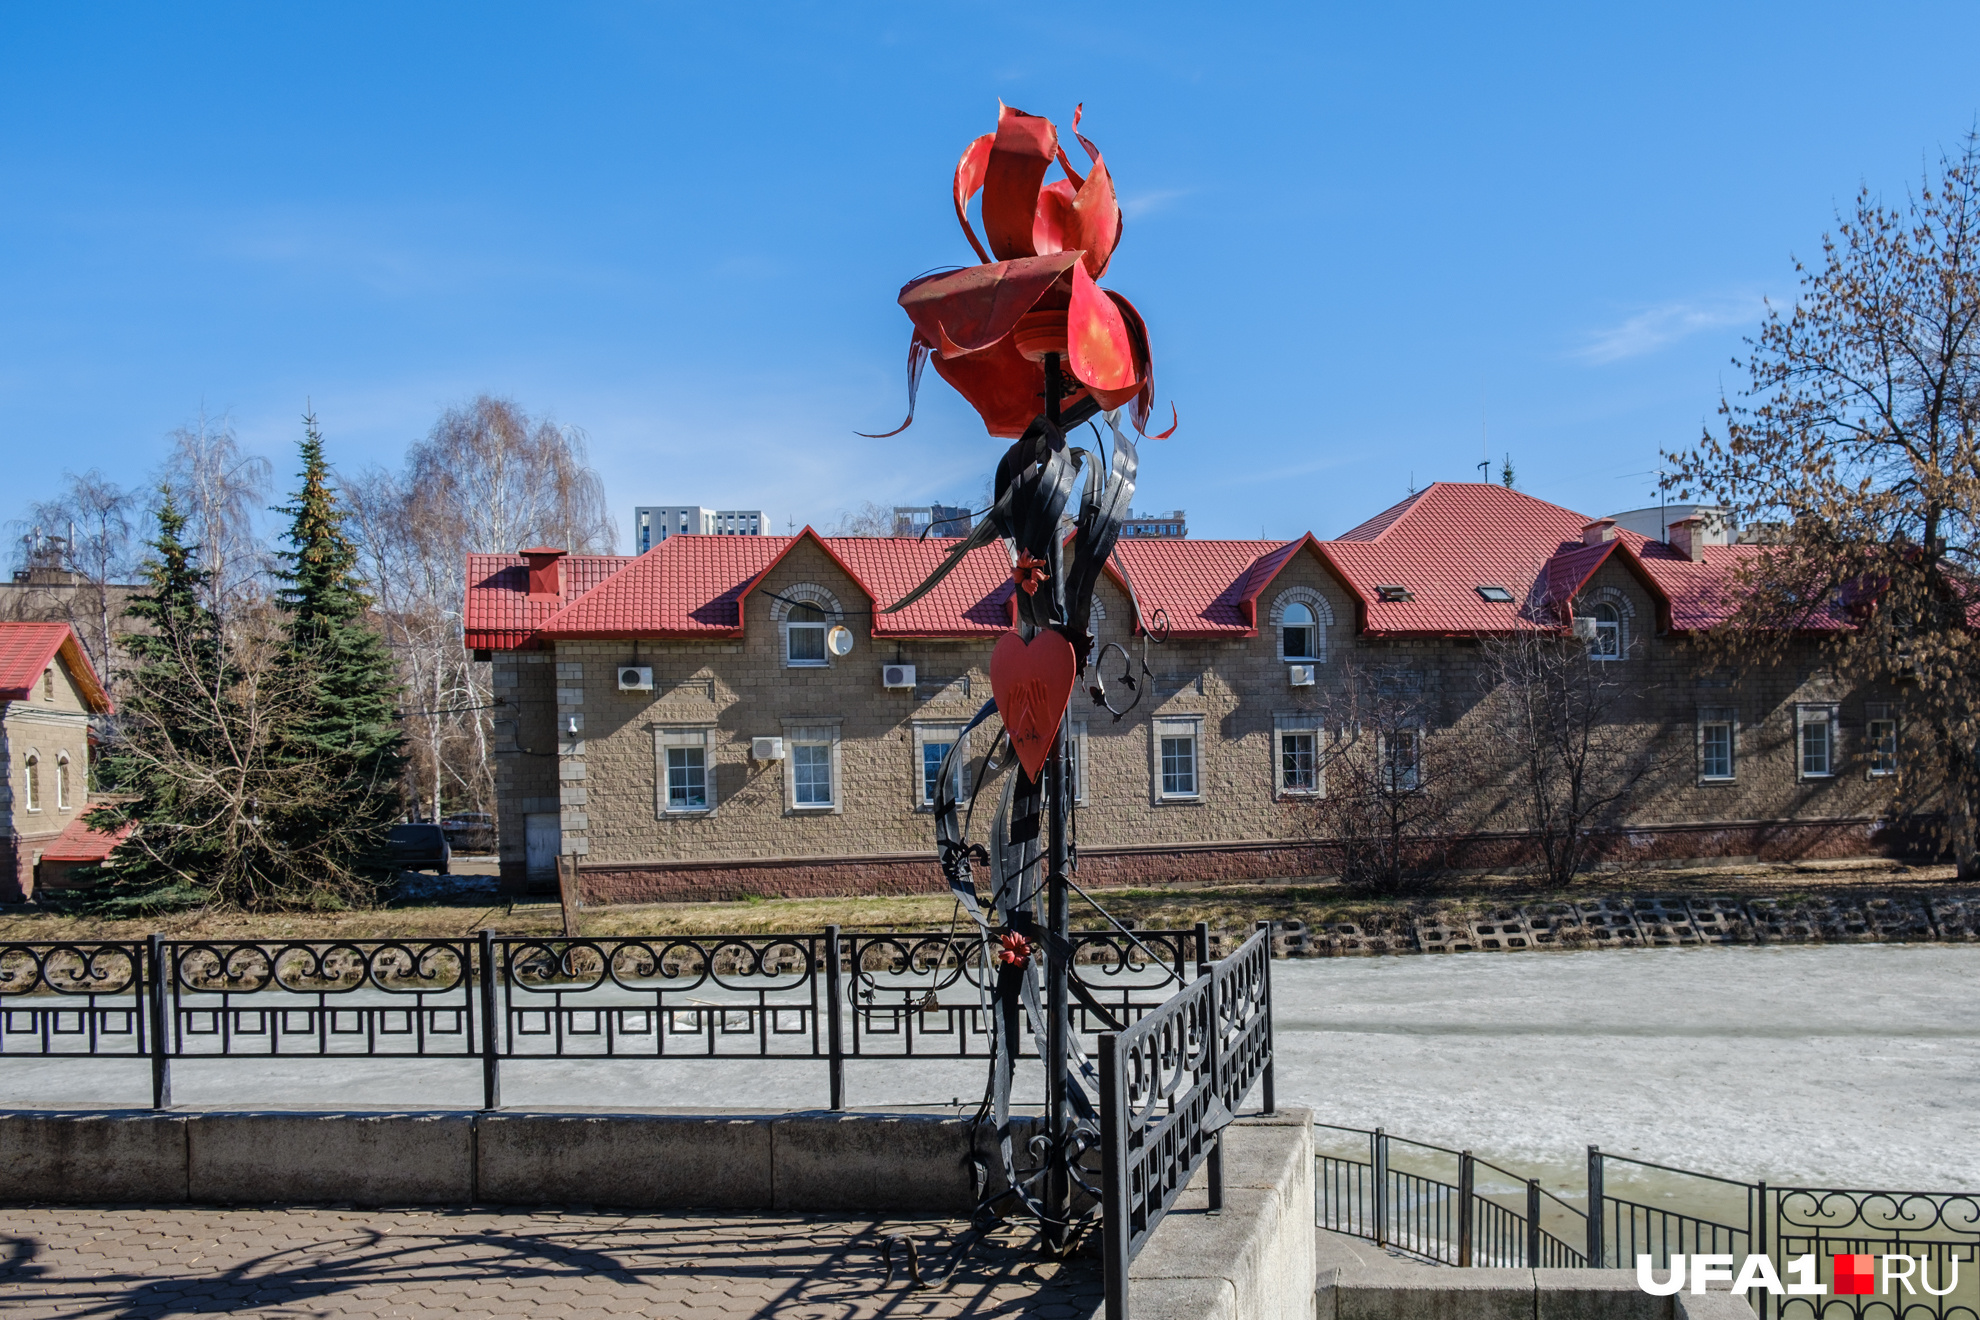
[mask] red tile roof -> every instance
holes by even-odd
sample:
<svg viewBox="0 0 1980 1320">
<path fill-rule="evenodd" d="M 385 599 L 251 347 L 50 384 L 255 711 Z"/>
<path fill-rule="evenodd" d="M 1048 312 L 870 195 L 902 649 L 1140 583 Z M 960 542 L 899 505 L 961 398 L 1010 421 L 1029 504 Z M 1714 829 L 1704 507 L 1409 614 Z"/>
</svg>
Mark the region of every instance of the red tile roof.
<svg viewBox="0 0 1980 1320">
<path fill-rule="evenodd" d="M 1520 631 L 1557 626 L 1534 616 L 1527 602 L 1544 593 L 1549 561 L 1565 547 L 1578 547 L 1586 516 L 1493 484 L 1437 482 L 1335 540 L 1322 543 L 1326 555 L 1359 598 L 1367 632 L 1378 634 L 1433 635 Z M 1477 593 L 1480 586 L 1502 586 L 1514 597 L 1511 603 L 1489 603 Z M 1413 599 L 1384 602 L 1378 587 L 1402 587 Z"/>
<path fill-rule="evenodd" d="M 92 711 L 106 714 L 114 707 L 69 624 L 61 622 L 0 622 L 0 701 L 29 700 L 51 662 L 59 654 Z"/>
<path fill-rule="evenodd" d="M 600 583 L 633 560 L 624 556 L 569 556 L 563 559 L 565 594 L 562 600 L 529 596 L 527 561 L 519 554 L 471 554 L 467 557 L 465 622 L 466 646 L 472 649 L 518 649 L 530 644 L 539 628 L 568 602 Z"/>
<path fill-rule="evenodd" d="M 1358 627 L 1377 635 L 1463 635 L 1562 628 L 1560 610 L 1603 564 L 1615 559 L 1637 575 L 1656 600 L 1659 626 L 1701 630 L 1725 619 L 1733 572 L 1758 546 L 1707 547 L 1703 564 L 1627 530 L 1596 546 L 1582 544 L 1585 515 L 1488 483 L 1436 483 L 1333 541 L 1233 541 L 1133 538 L 1120 542 L 1111 570 L 1125 571 L 1149 623 L 1159 609 L 1179 637 L 1250 636 L 1257 631 L 1258 602 L 1279 573 L 1302 549 L 1317 556 L 1357 599 Z M 744 622 L 741 602 L 800 540 L 810 539 L 860 586 L 869 600 L 845 603 L 850 621 L 879 637 L 989 635 L 1011 626 L 1011 586 L 1007 554 L 996 544 L 973 551 L 938 588 L 897 616 L 877 612 L 923 581 L 955 542 L 937 539 L 819 537 L 808 528 L 797 537 L 674 536 L 640 557 L 572 556 L 566 559 L 565 595 L 559 600 L 529 599 L 525 562 L 521 555 L 470 555 L 466 616 L 469 647 L 511 650 L 547 638 L 739 636 Z M 1504 587 L 1514 600 L 1489 603 L 1477 593 L 1480 586 Z M 1383 586 L 1402 587 L 1412 599 L 1384 601 Z"/>
<path fill-rule="evenodd" d="M 53 843 L 40 850 L 42 860 L 67 863 L 100 862 L 135 829 L 135 822 L 127 822 L 109 834 L 92 829 L 80 815 L 71 821 Z"/>
<path fill-rule="evenodd" d="M 1256 601 L 1274 578 L 1303 546 L 1321 555 L 1320 544 L 1309 536 L 1286 542 L 1260 540 L 1222 541 L 1132 537 L 1119 542 L 1115 557 L 1132 584 L 1146 624 L 1156 625 L 1155 611 L 1162 610 L 1171 634 L 1180 637 L 1248 636 L 1256 633 Z"/>
</svg>

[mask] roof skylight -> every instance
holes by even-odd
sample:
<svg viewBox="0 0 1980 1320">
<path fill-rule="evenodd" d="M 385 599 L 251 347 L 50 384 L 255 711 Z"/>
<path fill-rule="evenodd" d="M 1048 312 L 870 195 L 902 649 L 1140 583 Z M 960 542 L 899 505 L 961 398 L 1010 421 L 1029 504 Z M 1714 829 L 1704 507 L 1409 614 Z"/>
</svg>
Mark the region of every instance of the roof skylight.
<svg viewBox="0 0 1980 1320">
<path fill-rule="evenodd" d="M 1474 588 L 1483 600 L 1490 603 L 1511 603 L 1514 598 L 1511 592 L 1502 586 L 1492 585 L 1480 585 Z"/>
</svg>

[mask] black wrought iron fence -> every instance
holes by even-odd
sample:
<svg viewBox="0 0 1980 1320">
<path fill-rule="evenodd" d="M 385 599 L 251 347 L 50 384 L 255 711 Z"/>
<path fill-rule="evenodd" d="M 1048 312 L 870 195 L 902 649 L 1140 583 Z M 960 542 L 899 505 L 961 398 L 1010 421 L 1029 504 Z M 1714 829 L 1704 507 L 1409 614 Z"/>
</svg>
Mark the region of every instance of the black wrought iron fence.
<svg viewBox="0 0 1980 1320">
<path fill-rule="evenodd" d="M 985 1058 L 992 1047 L 984 1005 L 990 953 L 973 933 L 846 932 L 832 926 L 821 932 L 786 935 L 635 936 L 600 938 L 481 936 L 477 939 L 92 941 L 0 943 L 0 1060 L 124 1057 L 151 1061 L 154 1107 L 169 1107 L 174 1060 L 286 1057 L 469 1058 L 482 1062 L 485 1107 L 499 1106 L 502 1062 L 527 1059 L 788 1060 L 824 1065 L 831 1107 L 844 1107 L 846 1060 L 886 1058 Z M 1091 1035 L 1104 1019 L 1135 1022 L 1208 971 L 1209 933 L 1203 924 L 1188 930 L 1074 932 L 1075 1029 Z"/>
<path fill-rule="evenodd" d="M 1102 1218 L 1107 1320 L 1126 1320 L 1128 1267 L 1200 1167 L 1209 1163 L 1208 1190 L 1210 1209 L 1222 1208 L 1221 1134 L 1254 1085 L 1261 1083 L 1264 1110 L 1275 1108 L 1270 987 L 1271 931 L 1261 928 L 1230 956 L 1122 1032 L 1102 1034 L 1099 1039 L 1103 1192 Z"/>
<path fill-rule="evenodd" d="M 1769 1186 L 1588 1149 L 1586 1192 L 1569 1200 L 1532 1180 L 1464 1151 L 1395 1137 L 1383 1131 L 1317 1124 L 1318 1129 L 1366 1138 L 1367 1158 L 1324 1152 L 1316 1154 L 1316 1222 L 1324 1228 L 1361 1237 L 1423 1259 L 1451 1265 L 1634 1268 L 1644 1256 L 1659 1273 L 1671 1269 L 1674 1257 L 1716 1256 L 1736 1271 L 1749 1255 L 1765 1256 L 1782 1284 L 1820 1284 L 1820 1294 L 1748 1293 L 1762 1320 L 1980 1320 L 1980 1194 Z M 1833 1260 L 1840 1255 L 1869 1256 L 1876 1282 L 1869 1293 L 1838 1293 Z M 1905 1278 L 1886 1284 L 1886 1255 Z"/>
<path fill-rule="evenodd" d="M 1366 1137 L 1369 1156 L 1364 1160 L 1321 1152 L 1316 1155 L 1316 1222 L 1322 1227 L 1362 1237 L 1426 1260 L 1457 1266 L 1564 1267 L 1584 1265 L 1587 1256 L 1547 1226 L 1578 1225 L 1586 1216 L 1538 1183 L 1464 1151 L 1395 1137 L 1380 1129 L 1369 1130 L 1316 1123 L 1319 1128 Z M 1399 1152 L 1413 1168 L 1397 1167 L 1393 1160 Z"/>
</svg>

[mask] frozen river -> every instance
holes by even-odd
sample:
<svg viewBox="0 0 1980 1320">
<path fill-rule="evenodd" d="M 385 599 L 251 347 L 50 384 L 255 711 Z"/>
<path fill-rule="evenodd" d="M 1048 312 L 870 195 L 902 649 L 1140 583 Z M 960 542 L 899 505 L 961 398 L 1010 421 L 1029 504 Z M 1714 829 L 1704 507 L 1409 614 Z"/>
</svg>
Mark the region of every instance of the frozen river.
<svg viewBox="0 0 1980 1320">
<path fill-rule="evenodd" d="M 1520 1163 L 1553 1185 L 1580 1183 L 1584 1146 L 1745 1178 L 1941 1190 L 1980 1188 L 1980 945 L 1715 948 L 1309 960 L 1273 964 L 1281 1101 L 1310 1105 L 1324 1122 L 1369 1127 Z M 504 1064 L 504 1102 L 511 1106 L 792 1108 L 824 1105 L 825 1069 L 815 1062 L 633 1063 L 540 1061 Z M 177 1061 L 174 1098 L 189 1106 L 476 1106 L 480 1072 L 471 1060 Z M 0 1060 L 0 1106 L 135 1106 L 147 1102 L 148 1074 L 141 1060 Z M 978 1063 L 849 1063 L 848 1102 L 860 1108 L 943 1102 L 982 1094 Z"/>
</svg>

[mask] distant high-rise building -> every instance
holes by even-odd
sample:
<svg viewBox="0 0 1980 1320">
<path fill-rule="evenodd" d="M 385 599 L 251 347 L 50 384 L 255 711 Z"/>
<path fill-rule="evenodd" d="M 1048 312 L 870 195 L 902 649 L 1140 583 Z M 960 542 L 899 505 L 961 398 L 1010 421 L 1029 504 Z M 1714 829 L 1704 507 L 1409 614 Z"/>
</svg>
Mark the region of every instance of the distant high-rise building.
<svg viewBox="0 0 1980 1320">
<path fill-rule="evenodd" d="M 1131 513 L 1123 522 L 1120 536 L 1125 537 L 1152 538 L 1184 538 L 1188 535 L 1185 512 L 1179 509 L 1168 513 L 1153 513 L 1149 512 Z"/>
<path fill-rule="evenodd" d="M 634 552 L 642 554 L 670 536 L 684 534 L 709 535 L 771 535 L 773 530 L 771 518 L 761 510 L 714 510 L 696 506 L 635 506 Z"/>
<path fill-rule="evenodd" d="M 893 509 L 895 537 L 920 537 L 925 533 L 932 537 L 963 537 L 969 535 L 973 526 L 973 513 L 966 507 L 935 504 L 928 506 L 897 506 Z"/>
</svg>

